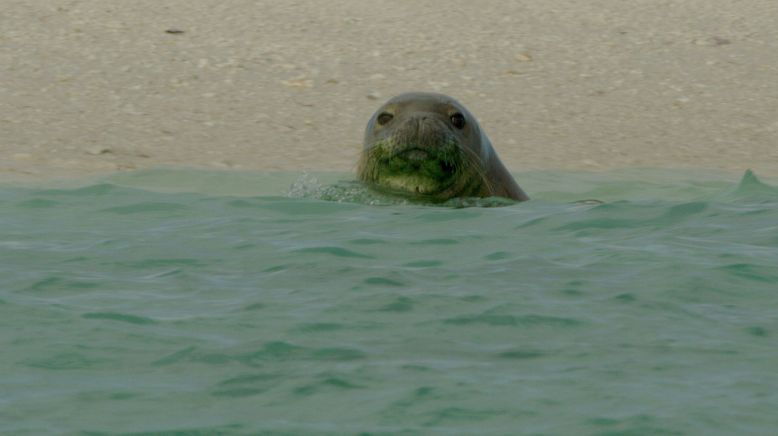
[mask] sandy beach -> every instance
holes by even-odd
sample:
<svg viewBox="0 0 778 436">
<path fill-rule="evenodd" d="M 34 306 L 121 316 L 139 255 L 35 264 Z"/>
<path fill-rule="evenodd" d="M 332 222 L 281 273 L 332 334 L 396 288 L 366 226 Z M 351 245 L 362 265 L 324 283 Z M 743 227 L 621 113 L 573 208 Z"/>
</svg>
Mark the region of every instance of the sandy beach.
<svg viewBox="0 0 778 436">
<path fill-rule="evenodd" d="M 750 167 L 763 176 L 778 177 L 778 4 L 773 0 L 606 0 L 377 2 L 354 0 L 331 1 L 193 1 L 3 0 L 0 18 L 0 176 L 6 179 L 39 179 L 81 176 L 166 166 L 259 170 L 352 170 L 359 154 L 365 121 L 382 102 L 398 93 L 411 90 L 444 92 L 462 101 L 479 119 L 506 165 L 514 172 L 542 169 L 604 170 L 624 167 L 701 168 L 737 174 Z"/>
</svg>

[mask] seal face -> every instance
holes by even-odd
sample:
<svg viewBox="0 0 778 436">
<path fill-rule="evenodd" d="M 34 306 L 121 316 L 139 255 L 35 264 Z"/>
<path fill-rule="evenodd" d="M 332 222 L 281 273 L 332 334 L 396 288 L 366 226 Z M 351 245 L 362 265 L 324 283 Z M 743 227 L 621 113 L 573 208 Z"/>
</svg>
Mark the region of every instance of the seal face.
<svg viewBox="0 0 778 436">
<path fill-rule="evenodd" d="M 379 190 L 420 200 L 438 202 L 457 197 L 480 197 L 499 196 L 521 201 L 529 199 L 517 184 L 497 156 L 474 116 L 462 105 L 452 98 L 442 94 L 430 93 L 405 93 L 391 99 L 375 112 L 369 121 L 365 132 L 364 147 L 357 171 L 358 178 Z"/>
</svg>

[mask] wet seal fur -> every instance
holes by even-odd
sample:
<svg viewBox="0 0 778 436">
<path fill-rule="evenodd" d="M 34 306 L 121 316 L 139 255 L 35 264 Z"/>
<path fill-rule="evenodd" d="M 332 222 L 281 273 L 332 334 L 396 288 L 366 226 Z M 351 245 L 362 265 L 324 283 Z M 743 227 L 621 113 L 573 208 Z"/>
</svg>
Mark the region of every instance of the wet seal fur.
<svg viewBox="0 0 778 436">
<path fill-rule="evenodd" d="M 443 94 L 414 92 L 399 95 L 391 99 L 378 109 L 367 124 L 362 155 L 357 168 L 358 179 L 380 191 L 422 201 L 441 202 L 460 197 L 502 197 L 519 201 L 529 200 L 528 196 L 518 185 L 498 157 L 489 140 L 472 114 L 456 100 Z"/>
</svg>

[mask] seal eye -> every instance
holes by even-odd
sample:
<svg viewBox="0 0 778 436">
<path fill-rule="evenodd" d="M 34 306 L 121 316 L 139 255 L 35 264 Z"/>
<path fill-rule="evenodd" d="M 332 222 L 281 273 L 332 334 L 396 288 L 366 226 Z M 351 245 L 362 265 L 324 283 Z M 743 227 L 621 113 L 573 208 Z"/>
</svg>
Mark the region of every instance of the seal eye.
<svg viewBox="0 0 778 436">
<path fill-rule="evenodd" d="M 451 123 L 458 129 L 463 129 L 466 123 L 465 118 L 462 114 L 457 112 L 457 113 L 452 114 L 450 117 Z"/>
<path fill-rule="evenodd" d="M 379 114 L 377 118 L 377 122 L 381 125 L 385 125 L 393 119 L 393 115 L 386 112 L 382 112 L 384 113 Z"/>
</svg>

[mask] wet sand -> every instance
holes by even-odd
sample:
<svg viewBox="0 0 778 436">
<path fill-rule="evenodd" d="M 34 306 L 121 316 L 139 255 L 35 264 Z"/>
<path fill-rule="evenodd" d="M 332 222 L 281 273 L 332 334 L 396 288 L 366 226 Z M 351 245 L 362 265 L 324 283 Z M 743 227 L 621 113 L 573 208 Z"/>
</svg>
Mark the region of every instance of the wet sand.
<svg viewBox="0 0 778 436">
<path fill-rule="evenodd" d="M 169 166 L 259 170 L 353 170 L 367 119 L 385 99 L 408 90 L 444 92 L 459 99 L 478 117 L 506 165 L 514 172 L 543 169 L 603 170 L 626 167 L 701 168 L 737 174 L 750 167 L 763 176 L 778 177 L 778 4 L 773 0 L 728 1 L 720 0 L 628 0 L 517 2 L 467 1 L 392 2 L 338 1 L 137 1 L 129 2 L 25 0 L 5 0 L 0 18 L 0 177 L 37 180 Z"/>
</svg>

